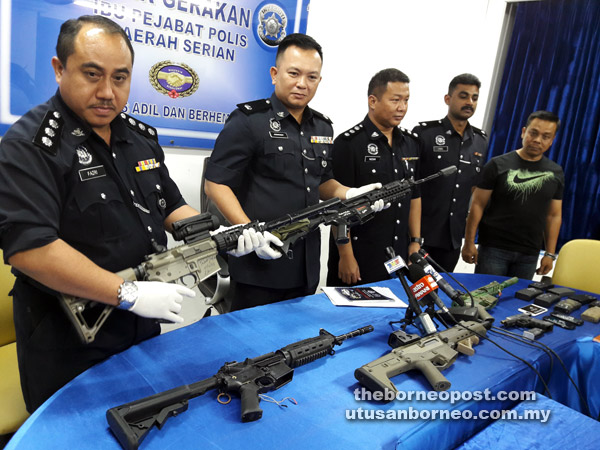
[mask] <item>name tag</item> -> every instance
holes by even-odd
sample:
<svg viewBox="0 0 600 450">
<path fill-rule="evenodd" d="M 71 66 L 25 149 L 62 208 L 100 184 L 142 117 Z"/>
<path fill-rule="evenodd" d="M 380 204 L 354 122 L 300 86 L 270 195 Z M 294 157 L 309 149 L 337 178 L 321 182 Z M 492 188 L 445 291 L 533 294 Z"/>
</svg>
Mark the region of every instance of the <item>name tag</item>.
<svg viewBox="0 0 600 450">
<path fill-rule="evenodd" d="M 448 152 L 448 146 L 434 146 L 433 149 L 434 152 Z"/>
<path fill-rule="evenodd" d="M 85 181 L 106 176 L 105 167 L 101 165 L 97 166 L 78 170 L 81 181 Z"/>
<path fill-rule="evenodd" d="M 288 134 L 284 132 L 269 132 L 269 134 L 271 138 L 288 139 Z"/>
<path fill-rule="evenodd" d="M 365 156 L 364 158 L 364 162 L 376 162 L 380 160 L 380 156 Z"/>
</svg>

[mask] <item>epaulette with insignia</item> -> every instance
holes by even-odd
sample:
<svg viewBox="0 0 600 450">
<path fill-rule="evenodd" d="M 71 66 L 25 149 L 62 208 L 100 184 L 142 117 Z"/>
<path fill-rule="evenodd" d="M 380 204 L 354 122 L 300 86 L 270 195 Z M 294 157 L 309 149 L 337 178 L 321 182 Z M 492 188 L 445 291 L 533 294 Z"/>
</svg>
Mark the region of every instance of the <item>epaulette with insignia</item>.
<svg viewBox="0 0 600 450">
<path fill-rule="evenodd" d="M 415 138 L 415 139 L 419 137 L 417 133 L 411 132 L 411 131 L 401 127 L 399 128 L 402 133 L 403 134 L 410 137 Z"/>
<path fill-rule="evenodd" d="M 339 137 L 343 139 L 347 139 L 352 137 L 356 135 L 358 131 L 362 130 L 363 126 L 362 122 L 352 127 L 339 135 Z"/>
<path fill-rule="evenodd" d="M 64 124 L 64 120 L 58 111 L 48 111 L 45 115 L 41 123 L 33 140 L 33 143 L 46 151 L 53 156 L 56 156 L 61 136 L 62 128 Z"/>
<path fill-rule="evenodd" d="M 438 126 L 442 124 L 442 120 L 432 120 L 434 121 L 419 122 L 419 126 L 423 127 Z"/>
<path fill-rule="evenodd" d="M 333 123 L 331 119 L 327 116 L 311 108 L 312 113 L 316 116 L 322 119 L 331 124 Z"/>
<path fill-rule="evenodd" d="M 487 138 L 487 133 L 485 131 L 478 128 L 472 126 L 473 131 L 476 133 L 481 135 L 482 136 Z"/>
<path fill-rule="evenodd" d="M 157 132 L 155 128 L 144 123 L 122 112 L 120 115 L 121 117 L 126 123 L 128 127 L 136 131 L 144 136 L 157 142 L 158 142 L 158 136 Z"/>
<path fill-rule="evenodd" d="M 237 107 L 247 115 L 257 112 L 266 111 L 271 107 L 271 103 L 269 99 L 262 99 L 253 101 L 241 103 L 236 105 Z"/>
</svg>

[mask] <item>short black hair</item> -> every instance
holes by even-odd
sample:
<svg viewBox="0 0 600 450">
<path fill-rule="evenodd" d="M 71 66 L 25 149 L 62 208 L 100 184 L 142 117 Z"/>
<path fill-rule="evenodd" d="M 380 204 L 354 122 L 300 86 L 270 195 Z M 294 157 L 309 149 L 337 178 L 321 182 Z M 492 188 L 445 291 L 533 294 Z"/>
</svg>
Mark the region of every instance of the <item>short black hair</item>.
<svg viewBox="0 0 600 450">
<path fill-rule="evenodd" d="M 389 68 L 380 71 L 375 74 L 371 79 L 368 86 L 368 95 L 375 95 L 376 97 L 381 94 L 381 88 L 387 89 L 387 84 L 390 82 L 395 82 L 410 83 L 409 77 L 404 73 L 397 69 L 393 68 Z"/>
<path fill-rule="evenodd" d="M 481 87 L 481 83 L 479 79 L 475 75 L 468 73 L 464 73 L 459 75 L 458 75 L 452 79 L 449 85 L 448 90 L 448 95 L 452 95 L 453 92 L 458 84 L 471 85 L 475 85 L 478 89 Z"/>
<path fill-rule="evenodd" d="M 534 119 L 538 119 L 555 123 L 557 132 L 560 127 L 560 123 L 561 124 L 560 120 L 558 116 L 552 112 L 543 110 L 538 111 L 534 112 L 529 115 L 525 127 L 527 128 L 531 123 Z"/>
<path fill-rule="evenodd" d="M 121 26 L 112 20 L 100 15 L 83 15 L 76 19 L 70 19 L 63 23 L 61 27 L 56 46 L 56 53 L 58 58 L 65 67 L 68 57 L 75 52 L 75 40 L 83 25 L 88 24 L 94 24 L 101 28 L 109 34 L 120 34 L 126 43 L 131 53 L 132 63 L 133 65 L 134 53 L 133 47 L 129 38 Z"/>
<path fill-rule="evenodd" d="M 294 46 L 304 50 L 316 50 L 323 62 L 323 55 L 322 48 L 315 39 L 308 35 L 300 33 L 293 33 L 286 36 L 280 43 L 277 50 L 276 59 L 276 66 L 279 61 L 280 57 L 289 47 Z"/>
</svg>

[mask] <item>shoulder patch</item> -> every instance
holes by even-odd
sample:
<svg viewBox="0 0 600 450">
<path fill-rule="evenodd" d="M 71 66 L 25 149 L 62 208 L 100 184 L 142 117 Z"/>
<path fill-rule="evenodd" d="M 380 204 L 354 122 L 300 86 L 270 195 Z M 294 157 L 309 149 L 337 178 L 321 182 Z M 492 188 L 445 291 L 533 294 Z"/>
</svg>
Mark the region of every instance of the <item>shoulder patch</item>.
<svg viewBox="0 0 600 450">
<path fill-rule="evenodd" d="M 324 120 L 330 124 L 332 124 L 333 123 L 331 119 L 327 116 L 313 109 L 311 109 L 312 113 L 316 116 L 323 120 Z"/>
<path fill-rule="evenodd" d="M 268 110 L 271 106 L 271 103 L 269 99 L 261 99 L 253 101 L 241 103 L 236 105 L 239 109 L 247 115 L 253 114 L 254 113 Z"/>
<path fill-rule="evenodd" d="M 135 131 L 152 140 L 158 142 L 158 135 L 156 129 L 122 112 L 120 115 L 122 119 L 126 122 L 127 126 Z"/>
<path fill-rule="evenodd" d="M 58 149 L 58 145 L 60 141 L 64 120 L 58 111 L 48 111 L 45 115 L 35 136 L 34 135 L 33 143 L 41 148 L 53 156 L 56 156 Z"/>
</svg>

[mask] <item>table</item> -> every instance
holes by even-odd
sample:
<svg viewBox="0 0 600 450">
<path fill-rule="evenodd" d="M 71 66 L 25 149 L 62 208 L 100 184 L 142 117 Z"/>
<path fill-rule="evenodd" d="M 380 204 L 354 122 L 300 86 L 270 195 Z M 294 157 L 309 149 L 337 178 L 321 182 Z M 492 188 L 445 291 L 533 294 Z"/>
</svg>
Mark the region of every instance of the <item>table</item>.
<svg viewBox="0 0 600 450">
<path fill-rule="evenodd" d="M 263 418 L 255 422 L 241 423 L 239 397 L 226 406 L 217 403 L 215 391 L 190 401 L 188 411 L 169 419 L 162 430 L 153 429 L 141 445 L 142 449 L 253 448 L 345 448 L 422 448 L 425 443 L 438 449 L 453 448 L 467 440 L 490 423 L 490 419 L 464 420 L 370 420 L 357 418 L 359 414 L 398 414 L 402 410 L 452 410 L 470 413 L 513 408 L 519 400 L 497 400 L 477 401 L 464 399 L 452 404 L 442 401 L 395 401 L 388 403 L 355 399 L 354 392 L 360 386 L 353 375 L 355 369 L 389 352 L 387 341 L 391 329 L 389 322 L 404 317 L 404 310 L 388 308 L 334 307 L 323 293 L 307 297 L 203 319 L 195 324 L 162 335 L 131 348 L 86 371 L 59 391 L 35 412 L 17 432 L 6 448 L 11 449 L 120 448 L 105 419 L 107 409 L 159 392 L 211 377 L 225 362 L 263 355 L 297 341 L 318 335 L 320 327 L 337 335 L 371 324 L 376 328 L 374 332 L 345 342 L 335 354 L 296 369 L 292 382 L 268 394 L 277 399 L 294 397 L 298 403 L 284 408 L 262 401 Z M 542 386 L 532 370 L 487 341 L 481 341 L 472 357 L 462 356 L 443 374 L 453 383 L 450 392 L 492 391 L 543 391 Z M 596 395 L 591 405 L 593 418 L 599 414 L 600 402 L 589 364 L 598 365 L 598 344 L 590 343 L 590 337 L 600 334 L 600 325 L 586 323 L 573 331 L 556 328 L 540 340 L 560 354 L 585 396 Z M 550 373 L 549 357 L 543 351 L 490 334 L 501 345 L 535 365 L 546 378 Z M 580 411 L 581 406 L 560 365 L 555 362 L 550 385 L 553 398 Z M 505 289 L 498 305 L 491 311 L 497 323 L 506 316 L 514 314 L 524 302 L 513 297 L 514 292 L 527 286 L 530 281 L 520 280 L 517 284 Z M 401 392 L 429 391 L 429 385 L 422 375 L 413 372 L 395 377 L 393 381 Z M 471 290 L 504 278 L 484 275 L 454 274 Z M 397 279 L 376 284 L 391 288 L 399 297 L 406 298 Z"/>
</svg>

